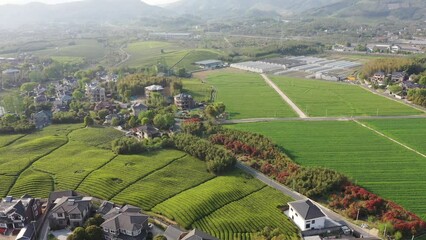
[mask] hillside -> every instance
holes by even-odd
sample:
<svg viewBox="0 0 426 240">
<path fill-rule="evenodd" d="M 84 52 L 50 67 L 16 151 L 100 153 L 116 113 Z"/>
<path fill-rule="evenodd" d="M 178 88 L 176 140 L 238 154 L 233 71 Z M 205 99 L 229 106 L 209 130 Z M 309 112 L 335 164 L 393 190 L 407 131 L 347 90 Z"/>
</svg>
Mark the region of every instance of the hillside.
<svg viewBox="0 0 426 240">
<path fill-rule="evenodd" d="M 426 19 L 426 1 L 420 0 L 344 0 L 315 9 L 305 13 L 314 16 L 326 17 L 331 16 L 341 18 L 354 18 L 370 20 L 381 19 L 408 20 L 417 20 Z"/>
<path fill-rule="evenodd" d="M 168 10 L 146 4 L 138 0 L 86 0 L 86 1 L 66 3 L 53 5 L 48 5 L 40 3 L 32 3 L 24 5 L 8 5 L 0 6 L 0 27 L 7 28 L 13 28 L 29 24 L 45 24 L 61 22 L 62 23 L 82 23 L 93 22 L 97 23 L 114 22 L 122 22 L 140 19 L 141 18 L 160 17 L 167 14 Z"/>
<path fill-rule="evenodd" d="M 262 12 L 272 14 L 272 15 L 279 14 L 283 16 L 287 16 L 302 12 L 307 10 L 325 6 L 326 5 L 332 3 L 339 2 L 339 0 L 302 0 L 298 1 L 288 0 L 231 0 L 216 2 L 213 4 L 208 0 L 181 0 L 181 1 L 168 5 L 167 8 L 182 14 L 188 14 L 210 18 L 228 16 L 226 17 L 240 16 L 243 14 L 252 15 L 253 12 L 260 14 Z"/>
</svg>

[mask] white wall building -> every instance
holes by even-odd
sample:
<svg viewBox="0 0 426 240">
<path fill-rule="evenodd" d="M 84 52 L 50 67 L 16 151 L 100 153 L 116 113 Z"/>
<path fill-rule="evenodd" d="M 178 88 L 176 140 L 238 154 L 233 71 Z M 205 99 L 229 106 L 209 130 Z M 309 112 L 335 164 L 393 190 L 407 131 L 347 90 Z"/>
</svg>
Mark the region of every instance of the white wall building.
<svg viewBox="0 0 426 240">
<path fill-rule="evenodd" d="M 326 216 L 312 201 L 308 199 L 309 200 L 304 200 L 292 202 L 288 203 L 289 207 L 289 211 L 288 215 L 297 226 L 303 231 L 315 229 L 324 229 Z"/>
</svg>

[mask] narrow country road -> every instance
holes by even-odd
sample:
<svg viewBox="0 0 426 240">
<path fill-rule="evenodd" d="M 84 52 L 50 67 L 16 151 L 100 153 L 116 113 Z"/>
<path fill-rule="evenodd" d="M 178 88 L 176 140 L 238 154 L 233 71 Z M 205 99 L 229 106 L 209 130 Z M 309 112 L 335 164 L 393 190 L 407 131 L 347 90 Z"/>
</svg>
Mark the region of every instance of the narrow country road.
<svg viewBox="0 0 426 240">
<path fill-rule="evenodd" d="M 118 63 L 113 66 L 116 67 L 117 67 L 123 64 L 129 60 L 131 56 L 128 52 L 124 50 L 125 45 L 126 46 L 125 44 L 121 46 L 119 50 L 124 54 L 126 55 L 126 58 L 121 61 Z"/>
<path fill-rule="evenodd" d="M 417 119 L 426 118 L 426 115 L 414 115 L 410 116 L 366 116 L 344 117 L 319 117 L 297 118 L 256 118 L 244 119 L 226 120 L 221 123 L 225 124 L 229 124 L 248 123 L 269 122 L 280 121 L 345 121 L 362 120 L 385 119 Z"/>
<path fill-rule="evenodd" d="M 307 197 L 279 183 L 265 175 L 259 172 L 254 169 L 247 166 L 240 162 L 237 162 L 236 167 L 255 177 L 269 186 L 275 189 L 292 198 L 297 201 L 307 199 Z M 316 202 L 314 203 L 331 219 L 336 222 L 340 224 L 349 226 L 349 228 L 353 229 L 361 234 L 364 238 L 369 239 L 379 239 L 378 237 L 370 234 L 360 227 L 346 220 L 344 217 L 333 211 Z"/>
<path fill-rule="evenodd" d="M 281 97 L 299 116 L 299 117 L 303 119 L 308 118 L 308 117 L 292 100 L 286 95 L 281 90 L 276 84 L 272 82 L 266 74 L 261 74 L 261 75 L 267 84 L 273 88 Z"/>
</svg>

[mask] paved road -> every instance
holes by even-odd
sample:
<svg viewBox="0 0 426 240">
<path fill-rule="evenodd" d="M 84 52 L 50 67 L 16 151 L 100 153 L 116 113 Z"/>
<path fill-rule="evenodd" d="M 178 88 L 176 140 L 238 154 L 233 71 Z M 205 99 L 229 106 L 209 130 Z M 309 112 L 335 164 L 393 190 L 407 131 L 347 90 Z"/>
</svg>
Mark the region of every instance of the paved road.
<svg viewBox="0 0 426 240">
<path fill-rule="evenodd" d="M 279 183 L 265 175 L 243 164 L 244 163 L 237 162 L 236 167 L 250 174 L 266 184 L 271 187 L 276 189 L 284 194 L 289 196 L 295 200 L 302 200 L 307 199 L 307 197 Z M 360 233 L 366 238 L 373 239 L 379 239 L 378 237 L 370 234 L 360 227 L 348 221 L 342 216 L 327 208 L 315 202 L 328 217 L 334 221 L 339 223 L 343 225 L 346 225 Z"/>
<path fill-rule="evenodd" d="M 221 123 L 225 124 L 249 123 L 263 122 L 286 121 L 345 121 L 362 120 L 385 119 L 413 119 L 426 118 L 426 115 L 413 115 L 411 116 L 366 116 L 344 117 L 319 117 L 297 118 L 256 118 L 244 119 L 226 120 Z"/>
<path fill-rule="evenodd" d="M 289 104 L 292 109 L 298 114 L 300 118 L 308 118 L 308 116 L 283 92 L 281 90 L 276 84 L 271 81 L 267 75 L 263 74 L 261 74 L 261 75 L 267 84 L 273 88 L 281 97 L 287 104 Z"/>
</svg>

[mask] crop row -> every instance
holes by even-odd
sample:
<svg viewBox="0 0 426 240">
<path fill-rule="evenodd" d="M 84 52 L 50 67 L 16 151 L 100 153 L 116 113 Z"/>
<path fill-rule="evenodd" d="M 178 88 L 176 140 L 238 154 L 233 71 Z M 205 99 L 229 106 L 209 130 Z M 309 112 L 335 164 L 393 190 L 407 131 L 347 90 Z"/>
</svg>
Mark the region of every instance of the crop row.
<svg viewBox="0 0 426 240">
<path fill-rule="evenodd" d="M 234 201 L 236 201 L 258 190 L 264 186 L 264 184 L 253 178 L 248 178 L 241 172 L 237 170 L 226 175 L 217 177 L 201 185 L 184 192 L 156 206 L 153 211 L 166 216 L 169 218 L 174 220 L 184 227 L 188 228 L 197 220 Z"/>
<path fill-rule="evenodd" d="M 20 175 L 16 183 L 10 191 L 10 195 L 18 197 L 23 195 L 28 194 L 34 197 L 44 197 L 48 196 L 51 191 L 53 191 L 54 185 L 54 181 L 52 177 L 48 174 L 30 169 L 28 169 Z"/>
<path fill-rule="evenodd" d="M 221 239 L 228 240 L 232 240 L 235 233 L 252 233 L 259 232 L 266 226 L 267 226 L 273 229 L 278 228 L 282 234 L 286 235 L 286 239 L 298 239 L 298 232 L 296 228 L 284 214 L 279 207 L 287 204 L 290 198 L 271 188 L 266 187 L 240 200 L 227 205 L 219 209 L 210 215 L 205 217 L 194 223 L 193 227 L 201 229 L 212 234 Z"/>
<path fill-rule="evenodd" d="M 144 178 L 125 189 L 112 199 L 114 202 L 121 203 L 129 203 L 140 207 L 144 210 L 150 210 L 158 204 L 183 191 L 198 185 L 211 179 L 215 176 L 207 172 L 206 163 L 189 156 L 177 160 L 167 166 Z"/>
<path fill-rule="evenodd" d="M 89 193 L 103 199 L 110 199 L 132 183 L 158 169 L 162 168 L 174 160 L 184 156 L 183 152 L 169 150 L 171 151 L 165 151 L 157 152 L 141 155 L 121 155 L 117 157 L 103 167 L 91 173 L 82 183 L 77 190 L 81 192 Z"/>
</svg>

